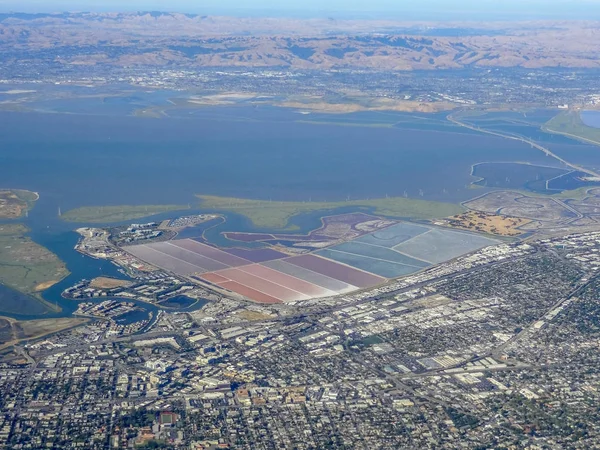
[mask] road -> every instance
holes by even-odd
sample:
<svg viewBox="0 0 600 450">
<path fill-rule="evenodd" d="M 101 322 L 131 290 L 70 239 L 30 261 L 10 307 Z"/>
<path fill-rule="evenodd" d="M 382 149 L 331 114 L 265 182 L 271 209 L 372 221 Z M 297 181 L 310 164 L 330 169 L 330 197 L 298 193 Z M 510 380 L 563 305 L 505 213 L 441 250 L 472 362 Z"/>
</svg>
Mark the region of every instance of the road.
<svg viewBox="0 0 600 450">
<path fill-rule="evenodd" d="M 600 277 L 600 275 L 591 278 L 585 283 L 577 287 L 569 293 L 569 295 L 561 299 L 554 304 L 540 317 L 531 323 L 517 334 L 503 344 L 492 351 L 489 356 L 497 356 L 503 353 L 505 349 L 531 332 L 537 322 L 545 320 L 549 316 L 552 311 L 561 306 L 567 301 L 573 298 L 581 292 L 590 284 Z"/>
<path fill-rule="evenodd" d="M 600 145 L 600 142 L 587 138 L 569 133 L 563 132 L 558 131 L 550 129 L 545 126 L 541 126 L 542 131 L 553 134 L 561 135 L 577 140 L 592 144 L 593 145 Z"/>
<path fill-rule="evenodd" d="M 549 149 L 527 138 L 507 134 L 488 130 L 468 124 L 457 119 L 452 114 L 448 114 L 447 120 L 462 127 L 475 131 L 500 137 L 523 142 L 531 145 L 532 147 L 542 151 L 548 156 L 552 157 L 567 166 L 577 171 L 585 173 L 594 177 L 600 178 L 600 174 L 592 170 L 574 164 L 567 161 L 554 153 Z"/>
</svg>

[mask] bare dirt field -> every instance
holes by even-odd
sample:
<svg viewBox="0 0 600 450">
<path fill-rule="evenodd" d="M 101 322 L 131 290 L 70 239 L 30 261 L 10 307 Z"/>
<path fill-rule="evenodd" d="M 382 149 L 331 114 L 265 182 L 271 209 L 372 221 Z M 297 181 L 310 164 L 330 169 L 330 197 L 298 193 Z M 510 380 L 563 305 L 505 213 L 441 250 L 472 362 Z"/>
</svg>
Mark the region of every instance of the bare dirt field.
<svg viewBox="0 0 600 450">
<path fill-rule="evenodd" d="M 453 228 L 469 230 L 502 236 L 517 236 L 523 233 L 521 227 L 531 222 L 531 220 L 523 218 L 492 214 L 478 211 L 469 211 L 469 212 L 444 219 L 434 223 Z"/>
<path fill-rule="evenodd" d="M 92 280 L 89 287 L 100 289 L 112 289 L 120 287 L 125 287 L 130 285 L 131 283 L 127 281 L 112 278 L 104 277 L 99 277 Z"/>
<path fill-rule="evenodd" d="M 48 280 L 50 281 L 40 283 L 36 286 L 35 287 L 35 292 L 41 292 L 46 290 L 58 283 L 61 280 Z"/>
<path fill-rule="evenodd" d="M 238 312 L 237 311 L 236 315 L 241 318 L 248 321 L 258 321 L 271 319 L 275 316 L 272 315 L 255 311 L 247 310 L 243 310 Z"/>
</svg>

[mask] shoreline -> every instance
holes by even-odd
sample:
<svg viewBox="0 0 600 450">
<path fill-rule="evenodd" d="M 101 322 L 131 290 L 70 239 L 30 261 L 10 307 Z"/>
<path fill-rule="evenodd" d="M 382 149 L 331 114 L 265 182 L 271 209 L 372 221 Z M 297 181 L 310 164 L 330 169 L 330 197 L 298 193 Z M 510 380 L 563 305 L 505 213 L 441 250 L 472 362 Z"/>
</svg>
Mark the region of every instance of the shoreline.
<svg viewBox="0 0 600 450">
<path fill-rule="evenodd" d="M 62 322 L 67 321 L 71 322 L 75 321 L 80 323 L 74 323 L 64 327 L 56 327 L 57 329 L 44 332 L 27 337 L 17 339 L 13 339 L 4 343 L 0 343 L 0 352 L 3 352 L 23 342 L 34 342 L 54 335 L 63 332 L 88 324 L 92 319 L 88 317 L 77 316 L 73 315 L 69 317 L 24 320 L 16 319 L 6 316 L 0 314 L 0 320 L 7 320 L 12 328 L 15 324 L 26 323 L 30 324 L 33 322 L 45 322 L 49 323 L 52 321 Z"/>
<path fill-rule="evenodd" d="M 15 188 L 0 188 L 0 191 L 7 192 L 15 196 L 18 201 L 23 205 L 20 209 L 18 216 L 0 216 L 0 221 L 17 221 L 24 218 L 28 217 L 29 212 L 35 207 L 36 202 L 40 200 L 40 195 L 38 192 L 25 189 Z M 31 194 L 33 197 L 32 199 L 28 198 Z"/>
<path fill-rule="evenodd" d="M 600 175 L 594 171 L 569 162 L 561 157 L 557 155 L 547 148 L 537 143 L 530 138 L 514 135 L 510 135 L 499 132 L 493 131 L 467 123 L 455 118 L 453 112 L 447 116 L 447 120 L 459 126 L 463 127 L 482 133 L 501 137 L 507 139 L 520 141 L 524 143 L 529 144 L 533 147 L 543 152 L 547 155 L 555 159 L 561 163 L 570 167 L 575 170 L 585 173 L 594 177 L 600 178 Z"/>
<path fill-rule="evenodd" d="M 250 221 L 255 230 L 270 232 L 290 232 L 298 230 L 298 226 L 293 223 L 295 218 L 308 214 L 325 213 L 322 217 L 333 214 L 326 214 L 344 208 L 353 208 L 355 212 L 365 212 L 386 217 L 418 222 L 436 219 L 460 213 L 462 209 L 459 203 L 436 201 L 412 197 L 391 197 L 359 199 L 348 199 L 344 201 L 277 201 L 224 197 L 209 195 L 195 194 L 201 201 L 200 206 L 208 210 L 233 213 L 242 216 Z"/>
<path fill-rule="evenodd" d="M 31 258 L 40 257 L 45 258 L 44 265 L 44 271 L 36 274 L 42 278 L 29 287 L 26 281 L 24 286 L 7 282 L 10 278 L 4 279 L 4 282 L 0 281 L 0 285 L 17 293 L 41 304 L 47 310 L 42 315 L 47 315 L 58 314 L 62 312 L 62 308 L 58 305 L 44 298 L 44 293 L 53 287 L 61 283 L 71 275 L 71 272 L 67 266 L 66 262 L 55 253 L 45 246 L 33 240 L 31 236 L 32 232 L 31 227 L 22 222 L 10 222 L 6 225 L 20 227 L 17 233 L 6 235 L 15 239 L 20 245 L 14 245 L 18 250 L 22 244 L 26 251 L 18 255 L 20 259 L 15 259 L 13 265 L 21 268 L 25 271 L 25 275 L 19 274 L 24 280 L 31 271 L 37 270 L 36 260 Z M 13 244 L 7 246 L 9 253 L 4 256 L 11 257 L 10 249 L 13 247 Z M 11 314 L 27 316 L 27 314 L 8 313 Z M 51 270 L 47 270 L 46 266 L 49 266 Z"/>
</svg>

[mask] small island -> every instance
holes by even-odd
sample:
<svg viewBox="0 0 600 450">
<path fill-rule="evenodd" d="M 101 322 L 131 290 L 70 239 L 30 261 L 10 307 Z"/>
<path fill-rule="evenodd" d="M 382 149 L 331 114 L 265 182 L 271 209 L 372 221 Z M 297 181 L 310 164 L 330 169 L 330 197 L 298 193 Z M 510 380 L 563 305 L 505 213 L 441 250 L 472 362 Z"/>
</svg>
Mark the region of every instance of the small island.
<svg viewBox="0 0 600 450">
<path fill-rule="evenodd" d="M 37 193 L 24 190 L 12 189 L 0 189 L 0 219 L 17 219 L 25 216 L 39 198 Z"/>
</svg>

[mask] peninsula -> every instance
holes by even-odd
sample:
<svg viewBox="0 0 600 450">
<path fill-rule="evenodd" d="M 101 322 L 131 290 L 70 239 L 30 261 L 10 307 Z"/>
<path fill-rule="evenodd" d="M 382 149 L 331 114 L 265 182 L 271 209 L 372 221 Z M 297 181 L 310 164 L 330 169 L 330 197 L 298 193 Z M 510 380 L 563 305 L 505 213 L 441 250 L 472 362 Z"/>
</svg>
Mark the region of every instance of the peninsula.
<svg viewBox="0 0 600 450">
<path fill-rule="evenodd" d="M 0 189 L 0 219 L 16 219 L 25 215 L 33 206 L 40 196 L 37 193 L 24 190 L 12 189 Z"/>
<path fill-rule="evenodd" d="M 0 226 L 0 283 L 25 294 L 33 296 L 38 300 L 43 301 L 40 293 L 57 283 L 67 276 L 69 272 L 64 263 L 53 253 L 44 247 L 32 241 L 27 235 L 29 229 L 21 224 L 6 224 Z"/>
<path fill-rule="evenodd" d="M 600 145 L 600 129 L 588 126 L 583 123 L 580 115 L 580 111 L 576 110 L 571 110 L 562 112 L 543 125 L 542 130 L 550 133 L 563 135 L 567 137 L 579 140 L 589 144 Z"/>
<path fill-rule="evenodd" d="M 115 223 L 142 218 L 173 211 L 181 211 L 190 209 L 190 205 L 114 205 L 112 206 L 91 206 L 72 209 L 61 215 L 61 219 L 68 222 L 87 223 Z"/>
</svg>

